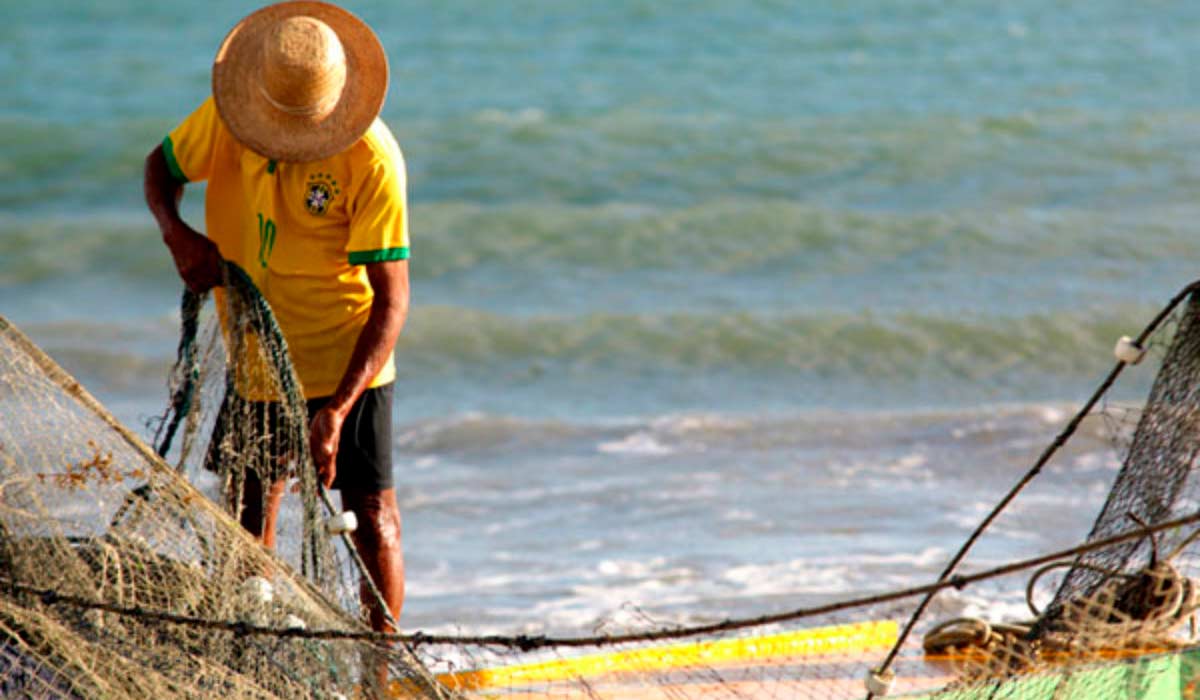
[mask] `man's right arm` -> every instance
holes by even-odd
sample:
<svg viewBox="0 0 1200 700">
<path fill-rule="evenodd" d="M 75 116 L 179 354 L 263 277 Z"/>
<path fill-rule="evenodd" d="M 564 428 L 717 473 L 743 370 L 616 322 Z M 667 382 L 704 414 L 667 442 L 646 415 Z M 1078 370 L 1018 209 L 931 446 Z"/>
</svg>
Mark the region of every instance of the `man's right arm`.
<svg viewBox="0 0 1200 700">
<path fill-rule="evenodd" d="M 180 277 L 193 292 L 202 293 L 222 283 L 221 266 L 221 257 L 216 245 L 209 239 L 188 225 L 180 216 L 178 207 L 183 193 L 183 186 L 171 173 L 160 144 L 146 158 L 144 177 L 144 191 L 146 202 L 160 229 L 164 241 L 172 255 Z"/>
</svg>

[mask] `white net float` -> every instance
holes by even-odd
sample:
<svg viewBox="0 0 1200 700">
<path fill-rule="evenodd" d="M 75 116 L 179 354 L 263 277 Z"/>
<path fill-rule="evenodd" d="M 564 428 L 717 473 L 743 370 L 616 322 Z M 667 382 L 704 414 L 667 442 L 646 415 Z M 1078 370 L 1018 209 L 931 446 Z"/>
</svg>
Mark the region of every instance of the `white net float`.
<svg viewBox="0 0 1200 700">
<path fill-rule="evenodd" d="M 888 695 L 892 688 L 895 677 L 895 674 L 890 669 L 881 673 L 873 669 L 869 669 L 866 674 L 865 679 L 865 686 L 870 694 L 878 696 L 884 696 Z"/>
<path fill-rule="evenodd" d="M 241 586 L 241 592 L 243 599 L 252 604 L 263 605 L 269 605 L 274 599 L 274 595 L 273 584 L 265 578 L 260 576 L 253 576 L 246 579 Z"/>
<path fill-rule="evenodd" d="M 303 630 L 307 629 L 307 623 L 300 617 L 294 614 L 288 614 L 283 620 L 282 624 L 285 629 L 292 630 Z"/>
<path fill-rule="evenodd" d="M 352 511 L 344 511 L 336 515 L 330 516 L 326 521 L 326 530 L 331 535 L 336 535 L 347 534 L 355 531 L 358 525 L 356 514 Z"/>
<path fill-rule="evenodd" d="M 1128 336 L 1123 336 L 1117 342 L 1113 352 L 1115 356 L 1119 361 L 1136 366 L 1143 358 L 1145 354 L 1145 349 L 1141 347 L 1132 339 Z"/>
</svg>

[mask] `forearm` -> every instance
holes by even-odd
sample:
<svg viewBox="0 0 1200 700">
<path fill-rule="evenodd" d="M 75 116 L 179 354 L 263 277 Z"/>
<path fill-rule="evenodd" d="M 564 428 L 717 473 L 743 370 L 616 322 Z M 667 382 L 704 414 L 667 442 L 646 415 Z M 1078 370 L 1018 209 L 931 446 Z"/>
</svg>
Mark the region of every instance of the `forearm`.
<svg viewBox="0 0 1200 700">
<path fill-rule="evenodd" d="M 407 273 L 407 261 L 386 262 L 368 265 L 368 274 L 375 294 L 367 322 L 356 343 L 347 368 L 329 403 L 330 408 L 344 416 L 386 364 L 392 355 L 397 340 L 406 320 L 409 306 L 409 291 Z"/>
<path fill-rule="evenodd" d="M 160 145 L 147 156 L 144 174 L 144 194 L 147 205 L 158 225 L 164 242 L 170 251 L 180 276 L 192 291 L 201 293 L 222 283 L 219 250 L 211 241 L 188 225 L 179 214 L 179 204 L 183 191 L 183 185 L 174 178 L 169 169 Z"/>
<path fill-rule="evenodd" d="M 183 192 L 183 185 L 172 176 L 160 145 L 150 152 L 145 162 L 144 175 L 144 194 L 147 205 L 158 225 L 165 241 L 170 245 L 170 239 L 176 235 L 181 226 L 186 227 L 179 213 L 179 205 Z"/>
</svg>

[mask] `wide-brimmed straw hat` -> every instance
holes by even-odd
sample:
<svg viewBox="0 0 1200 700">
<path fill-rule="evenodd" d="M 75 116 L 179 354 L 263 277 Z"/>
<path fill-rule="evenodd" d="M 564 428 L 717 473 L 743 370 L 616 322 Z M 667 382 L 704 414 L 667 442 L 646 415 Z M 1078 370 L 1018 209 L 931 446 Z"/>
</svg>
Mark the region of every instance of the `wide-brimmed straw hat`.
<svg viewBox="0 0 1200 700">
<path fill-rule="evenodd" d="M 217 53 L 212 72 L 212 84 L 216 107 L 229 130 L 240 143 L 266 157 L 285 162 L 309 162 L 332 156 L 351 146 L 365 133 L 382 108 L 387 89 L 388 69 L 385 51 L 373 31 L 354 14 L 325 2 L 301 0 L 268 5 L 244 18 L 228 33 Z"/>
</svg>

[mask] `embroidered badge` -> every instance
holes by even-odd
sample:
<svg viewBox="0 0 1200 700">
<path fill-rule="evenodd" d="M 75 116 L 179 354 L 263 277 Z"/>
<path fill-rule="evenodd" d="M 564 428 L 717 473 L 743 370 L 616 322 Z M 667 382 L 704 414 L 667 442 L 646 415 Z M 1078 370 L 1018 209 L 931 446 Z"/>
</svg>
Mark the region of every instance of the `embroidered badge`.
<svg viewBox="0 0 1200 700">
<path fill-rule="evenodd" d="M 325 214 L 332 202 L 341 193 L 337 181 L 332 179 L 331 175 L 324 173 L 316 173 L 309 176 L 305 194 L 304 202 L 307 209 L 311 214 L 319 216 Z"/>
</svg>

